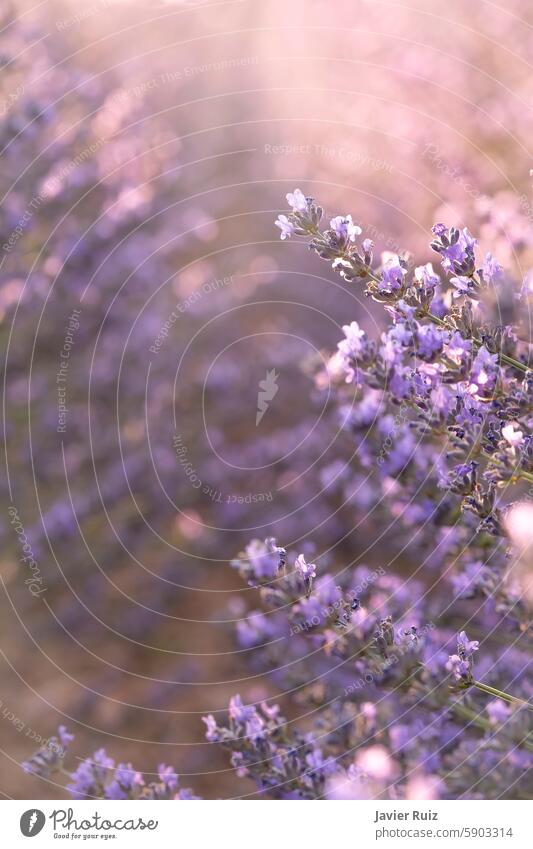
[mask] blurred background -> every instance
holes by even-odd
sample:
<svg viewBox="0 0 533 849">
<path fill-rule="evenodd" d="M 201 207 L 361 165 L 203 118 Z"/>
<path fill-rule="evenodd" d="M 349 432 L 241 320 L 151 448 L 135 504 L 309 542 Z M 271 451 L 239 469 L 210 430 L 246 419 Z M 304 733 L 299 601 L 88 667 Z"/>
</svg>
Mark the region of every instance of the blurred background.
<svg viewBox="0 0 533 849">
<path fill-rule="evenodd" d="M 24 774 L 19 765 L 64 722 L 75 734 L 75 758 L 104 745 L 112 756 L 150 774 L 161 760 L 172 764 L 197 793 L 216 799 L 251 792 L 247 783 L 235 778 L 225 756 L 205 741 L 201 714 L 224 709 L 234 691 L 254 701 L 277 692 L 234 639 L 235 628 L 253 605 L 253 590 L 244 586 L 228 562 L 252 538 L 274 535 L 289 548 L 353 561 L 364 548 L 367 561 L 379 565 L 383 543 L 371 544 L 371 519 L 361 536 L 348 488 L 330 484 L 338 464 L 350 457 L 350 441 L 310 373 L 335 348 L 344 323 L 356 319 L 375 336 L 385 315 L 296 242 L 282 242 L 273 223 L 295 186 L 318 198 L 329 215 L 350 213 L 379 250 L 410 250 L 419 264 L 431 260 L 429 227 L 437 220 L 468 227 L 515 276 L 527 276 L 533 254 L 531 181 L 533 14 L 528 0 L 505 2 L 338 0 L 250 0 L 167 2 L 159 0 L 3 0 L 0 11 L 0 334 L 4 367 L 2 557 L 0 745 L 2 795 L 17 798 L 64 798 L 61 786 Z M 31 593 L 8 508 L 16 509 L 39 592 Z M 260 391 L 273 395 L 263 416 L 257 416 Z M 281 698 L 285 714 L 297 715 L 297 706 Z"/>
</svg>

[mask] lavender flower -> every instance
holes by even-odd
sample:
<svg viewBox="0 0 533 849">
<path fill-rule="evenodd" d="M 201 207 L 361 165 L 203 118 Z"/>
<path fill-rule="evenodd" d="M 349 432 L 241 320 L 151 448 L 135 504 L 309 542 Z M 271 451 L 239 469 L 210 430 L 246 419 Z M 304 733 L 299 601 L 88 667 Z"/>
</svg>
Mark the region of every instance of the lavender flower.
<svg viewBox="0 0 533 849">
<path fill-rule="evenodd" d="M 114 772 L 114 779 L 105 787 L 104 794 L 105 798 L 118 800 L 132 798 L 136 791 L 144 787 L 144 782 L 142 774 L 134 770 L 130 762 L 127 764 L 119 763 Z"/>
<path fill-rule="evenodd" d="M 398 293 L 402 289 L 407 270 L 401 263 L 400 258 L 396 255 L 386 256 L 381 274 L 381 278 L 378 284 L 378 292 L 386 294 Z"/>
<path fill-rule="evenodd" d="M 309 564 L 307 563 L 303 554 L 300 554 L 297 558 L 295 562 L 295 567 L 297 571 L 300 575 L 305 581 L 309 581 L 315 577 L 316 577 L 316 568 L 315 564 Z"/>
<path fill-rule="evenodd" d="M 287 203 L 291 206 L 293 211 L 298 212 L 307 212 L 307 199 L 299 188 L 296 188 L 293 193 L 288 193 L 286 196 Z"/>
<path fill-rule="evenodd" d="M 53 736 L 28 760 L 22 763 L 22 767 L 27 773 L 39 776 L 46 779 L 58 770 L 62 768 L 63 762 L 68 752 L 68 748 L 75 736 L 69 733 L 64 725 L 58 727 L 58 736 Z"/>
<path fill-rule="evenodd" d="M 347 338 L 338 343 L 338 351 L 347 359 L 356 359 L 364 352 L 366 336 L 365 332 L 359 327 L 358 323 L 354 321 L 349 325 L 344 325 L 342 329 Z"/>
<path fill-rule="evenodd" d="M 458 638 L 458 652 L 466 657 L 470 657 L 473 653 L 479 649 L 479 641 L 471 641 L 468 639 L 465 631 L 460 631 Z"/>
<path fill-rule="evenodd" d="M 106 786 L 112 777 L 115 763 L 113 759 L 109 757 L 104 749 L 98 749 L 91 757 L 83 761 L 71 775 L 71 783 L 67 785 L 67 790 L 74 799 L 96 798 L 105 796 Z"/>
<path fill-rule="evenodd" d="M 432 229 L 437 238 L 431 243 L 431 247 L 441 255 L 443 268 L 447 271 L 468 276 L 474 269 L 474 251 L 476 240 L 465 227 L 461 230 L 454 228 L 448 229 L 442 224 L 435 224 Z"/>
<path fill-rule="evenodd" d="M 472 661 L 473 653 L 479 649 L 479 641 L 469 641 L 466 634 L 463 630 L 459 635 L 457 641 L 457 654 L 450 655 L 446 667 L 454 676 L 456 680 L 469 684 L 472 682 L 472 675 L 473 665 Z"/>
<path fill-rule="evenodd" d="M 498 358 L 497 354 L 491 354 L 485 346 L 481 346 L 473 362 L 470 378 L 472 392 L 491 393 L 496 385 L 498 374 Z"/>
<path fill-rule="evenodd" d="M 245 706 L 242 701 L 240 695 L 236 695 L 230 700 L 229 707 L 229 713 L 230 719 L 233 719 L 237 723 L 244 724 L 252 719 L 255 715 L 255 708 L 252 706 Z"/>
<path fill-rule="evenodd" d="M 276 226 L 280 228 L 281 232 L 280 238 L 284 240 L 291 237 L 295 231 L 295 225 L 288 219 L 286 215 L 280 214 L 275 222 Z"/>
<path fill-rule="evenodd" d="M 307 597 L 309 597 L 311 592 L 313 579 L 316 577 L 316 568 L 315 564 L 308 564 L 305 559 L 304 555 L 300 554 L 296 559 L 295 564 L 295 568 L 298 575 L 300 576 L 304 583 Z"/>
<path fill-rule="evenodd" d="M 503 268 L 489 252 L 485 258 L 482 270 L 484 281 L 489 284 L 495 286 L 501 283 L 503 278 Z"/>
<path fill-rule="evenodd" d="M 70 780 L 65 789 L 69 792 L 72 798 L 77 800 L 92 799 L 126 800 L 141 799 L 197 799 L 188 789 L 180 789 L 178 777 L 171 766 L 160 765 L 158 769 L 158 781 L 147 782 L 141 773 L 136 770 L 131 763 L 120 763 L 116 765 L 114 759 L 108 756 L 104 749 L 98 749 L 92 756 L 82 761 L 70 775 Z M 52 750 L 47 746 L 31 758 L 24 767 L 27 772 L 43 778 L 55 777 L 60 771 L 65 772 L 64 765 L 66 749 L 52 759 L 48 756 Z M 65 748 L 74 738 L 63 726 L 59 727 L 59 738 Z M 58 741 L 58 738 L 52 738 L 49 742 Z"/>
<path fill-rule="evenodd" d="M 352 221 L 351 215 L 345 216 L 337 216 L 330 221 L 330 225 L 336 236 L 340 242 L 355 242 L 356 237 L 362 233 L 361 228 Z M 365 250 L 370 249 L 371 245 L 367 243 Z"/>
</svg>

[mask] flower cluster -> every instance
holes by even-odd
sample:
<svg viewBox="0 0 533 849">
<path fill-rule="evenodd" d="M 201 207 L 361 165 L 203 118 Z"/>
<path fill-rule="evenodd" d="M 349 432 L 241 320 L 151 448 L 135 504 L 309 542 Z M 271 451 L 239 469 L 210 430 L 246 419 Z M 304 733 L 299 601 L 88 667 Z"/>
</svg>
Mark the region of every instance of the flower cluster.
<svg viewBox="0 0 533 849">
<path fill-rule="evenodd" d="M 477 262 L 477 241 L 468 230 L 435 225 L 431 247 L 439 255 L 445 276 L 440 276 L 430 263 L 413 268 L 410 255 L 385 254 L 375 263 L 372 244 L 349 215 L 332 217 L 326 230 L 319 227 L 323 212 L 314 200 L 297 189 L 286 197 L 293 211 L 277 220 L 283 237 L 307 236 L 311 248 L 349 283 L 361 286 L 365 294 L 385 306 L 392 324 L 374 341 L 355 320 L 342 328 L 345 336 L 328 365 L 327 377 L 317 374 L 317 387 L 334 384 L 341 424 L 355 444 L 353 477 L 372 469 L 372 482 L 352 497 L 362 509 L 385 500 L 407 548 L 411 547 L 421 585 L 385 573 L 368 585 L 365 599 L 350 586 L 362 582 L 360 570 L 321 571 L 301 554 L 284 552 L 284 569 L 272 567 L 268 576 L 254 565 L 275 549 L 274 540 L 254 541 L 234 564 L 259 590 L 264 610 L 255 610 L 239 631 L 267 668 L 274 660 L 282 686 L 300 686 L 299 699 L 320 709 L 320 745 L 341 771 L 357 769 L 352 753 L 385 743 L 387 788 L 372 786 L 371 793 L 410 799 L 417 766 L 431 764 L 429 785 L 437 795 L 470 794 L 477 798 L 489 793 L 497 768 L 502 767 L 512 797 L 533 752 L 528 682 L 531 599 L 527 570 L 531 568 L 532 533 L 518 517 L 531 509 L 512 500 L 529 499 L 528 488 L 533 483 L 531 343 L 517 335 L 525 290 L 517 284 L 506 326 L 499 319 L 499 290 L 512 284 L 491 253 Z M 343 737 L 339 746 L 339 710 L 373 703 L 378 738 Z M 476 754 L 485 759 L 487 775 L 472 781 Z M 352 778 L 340 781 L 354 797 L 364 795 L 359 775 L 356 790 Z M 477 640 L 455 630 L 458 616 L 476 631 Z M 442 607 L 443 587 L 448 586 L 452 603 Z M 508 632 L 509 646 L 499 644 L 494 635 Z M 484 642 L 475 674 L 472 660 Z M 348 483 L 343 467 L 333 475 Z M 287 649 L 285 619 L 292 639 Z M 294 562 L 294 571 L 285 569 L 286 562 Z M 426 744 L 433 733 L 432 754 Z"/>
<path fill-rule="evenodd" d="M 70 773 L 63 765 L 68 746 L 74 738 L 62 725 L 58 731 L 58 737 L 53 738 L 23 765 L 25 771 L 45 779 L 57 780 L 64 776 L 68 777 L 68 783 L 65 788 L 73 799 L 144 800 L 186 800 L 195 799 L 190 790 L 179 788 L 179 778 L 172 767 L 162 764 L 158 767 L 156 780 L 149 781 L 129 763 L 115 763 L 114 759 L 108 756 L 104 748 L 94 752 L 91 757 L 81 761 L 76 769 Z M 51 742 L 55 744 L 59 742 L 63 745 L 61 757 L 52 759 L 49 755 Z"/>
<path fill-rule="evenodd" d="M 389 479 L 395 479 L 395 512 L 412 523 L 413 513 L 441 530 L 450 526 L 448 545 L 456 551 L 456 586 L 465 594 L 486 594 L 500 611 L 504 610 L 524 628 L 530 620 L 525 599 L 507 573 L 505 517 L 515 491 L 519 499 L 533 482 L 533 431 L 531 344 L 516 334 L 521 312 L 527 305 L 521 285 L 516 285 L 511 307 L 505 300 L 509 323 L 502 326 L 498 293 L 512 285 L 491 253 L 478 263 L 475 238 L 465 229 L 434 225 L 431 247 L 439 255 L 445 276 L 439 276 L 430 263 L 412 268 L 410 256 L 385 254 L 376 263 L 368 240 L 340 239 L 332 229 L 321 230 L 317 218 L 321 209 L 310 197 L 287 217 L 296 235 L 307 235 L 311 249 L 330 262 L 347 281 L 361 285 L 365 294 L 384 305 L 392 322 L 378 340 L 372 340 L 356 321 L 343 327 L 345 335 L 329 365 L 329 378 L 337 382 L 336 394 L 344 426 L 355 439 L 359 464 L 364 468 L 376 467 L 390 495 Z M 457 505 L 462 513 L 462 522 L 457 522 Z"/>
<path fill-rule="evenodd" d="M 291 731 L 289 723 L 281 716 L 279 706 L 262 703 L 259 708 L 253 705 L 244 705 L 239 695 L 230 700 L 227 726 L 219 726 L 212 714 L 204 718 L 207 728 L 206 737 L 208 741 L 219 743 L 231 751 L 231 763 L 240 777 L 247 777 L 253 780 L 259 792 L 273 798 L 298 799 L 319 798 L 323 795 L 327 777 L 338 770 L 332 757 L 326 757 L 314 741 L 312 734 L 302 734 Z"/>
<path fill-rule="evenodd" d="M 316 718 L 314 730 L 298 743 L 307 753 L 306 744 L 320 750 L 319 763 L 328 766 L 311 792 L 325 798 L 452 798 L 459 792 L 477 799 L 490 791 L 501 767 L 509 783 L 498 792 L 513 797 L 517 783 L 525 794 L 530 781 L 523 774 L 525 762 L 531 765 L 533 708 L 528 702 L 528 647 L 523 638 L 503 651 L 485 639 L 475 678 L 472 659 L 482 640 L 471 640 L 463 629 L 457 636 L 453 629 L 459 606 L 443 610 L 439 596 L 431 596 L 416 579 L 403 580 L 383 569 L 372 571 L 362 566 L 334 571 L 313 563 L 313 586 L 308 593 L 299 572 L 306 559 L 287 550 L 286 557 L 296 568 L 278 570 L 258 585 L 263 617 L 262 642 L 253 644 L 255 660 L 260 652 L 265 669 L 276 667 L 282 688 L 298 687 L 297 702 Z M 300 785 L 288 782 L 284 764 L 286 739 L 282 747 L 282 761 L 278 760 L 277 737 L 292 725 L 267 706 L 245 706 L 239 697 L 230 701 L 229 726 L 220 728 L 213 716 L 206 717 L 207 739 L 232 750 L 231 760 L 239 775 L 252 778 L 262 793 L 282 798 L 309 797 L 308 772 L 300 758 Z M 256 539 L 233 563 L 247 580 L 257 566 L 259 552 L 266 554 L 277 544 L 271 538 L 262 543 Z M 473 779 L 477 756 L 487 765 L 485 777 Z M 513 696 L 503 689 L 512 682 Z M 261 611 L 255 611 L 249 619 L 257 619 Z M 502 617 L 493 617 L 502 626 Z"/>
</svg>

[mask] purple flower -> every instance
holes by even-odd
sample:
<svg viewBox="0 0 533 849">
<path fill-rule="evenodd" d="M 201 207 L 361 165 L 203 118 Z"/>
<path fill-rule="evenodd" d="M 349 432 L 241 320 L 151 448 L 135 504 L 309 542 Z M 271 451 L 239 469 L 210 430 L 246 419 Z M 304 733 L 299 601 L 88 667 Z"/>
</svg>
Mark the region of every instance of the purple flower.
<svg viewBox="0 0 533 849">
<path fill-rule="evenodd" d="M 395 367 L 401 367 L 405 350 L 412 343 L 412 333 L 404 323 L 398 323 L 382 334 L 381 339 L 382 344 L 379 349 L 379 353 L 383 361 L 389 369 Z"/>
<path fill-rule="evenodd" d="M 468 427 L 479 424 L 483 421 L 485 411 L 481 402 L 473 396 L 469 391 L 471 387 L 465 384 L 457 386 L 457 410 L 455 414 L 455 422 L 459 425 Z"/>
<path fill-rule="evenodd" d="M 114 760 L 106 755 L 105 749 L 100 749 L 93 753 L 92 758 L 88 758 L 80 764 L 75 772 L 71 774 L 71 783 L 67 785 L 67 789 L 74 799 L 81 799 L 101 796 L 105 792 L 105 788 L 114 768 Z"/>
<path fill-rule="evenodd" d="M 378 291 L 388 294 L 395 292 L 402 288 L 407 271 L 400 263 L 399 257 L 393 254 L 387 256 L 382 270 L 381 277 L 378 287 Z"/>
<path fill-rule="evenodd" d="M 503 276 L 503 268 L 492 255 L 491 253 L 487 253 L 483 265 L 483 277 L 486 282 L 492 285 L 496 285 L 502 282 Z"/>
<path fill-rule="evenodd" d="M 213 715 L 206 715 L 208 716 L 202 717 L 202 721 L 206 724 L 206 739 L 210 742 L 217 742 L 219 739 L 219 733 L 217 724 L 215 719 Z"/>
<path fill-rule="evenodd" d="M 402 321 L 406 320 L 411 325 L 414 321 L 416 316 L 417 308 L 415 305 L 410 305 L 402 298 L 391 304 L 384 307 L 398 321 Z"/>
<path fill-rule="evenodd" d="M 412 378 L 412 371 L 409 367 L 401 368 L 396 366 L 393 370 L 388 385 L 389 391 L 394 398 L 401 399 L 407 398 L 411 395 L 413 387 Z"/>
<path fill-rule="evenodd" d="M 398 322 L 387 332 L 386 336 L 394 342 L 400 347 L 407 347 L 412 343 L 413 335 L 412 329 L 404 322 Z"/>
<path fill-rule="evenodd" d="M 274 224 L 281 229 L 280 239 L 284 240 L 291 237 L 296 229 L 294 224 L 288 219 L 286 215 L 280 214 Z"/>
<path fill-rule="evenodd" d="M 425 265 L 416 267 L 414 271 L 415 279 L 424 286 L 426 290 L 433 292 L 440 282 L 439 278 L 434 271 L 432 263 L 426 263 Z"/>
<path fill-rule="evenodd" d="M 465 227 L 461 230 L 454 228 L 447 230 L 444 224 L 435 224 L 432 229 L 433 233 L 437 236 L 437 240 L 432 243 L 432 247 L 442 256 L 442 264 L 446 271 L 462 274 L 463 270 L 470 273 L 473 269 L 474 251 L 476 240 Z"/>
<path fill-rule="evenodd" d="M 275 704 L 270 705 L 266 702 L 261 702 L 261 709 L 263 713 L 268 719 L 272 720 L 276 720 L 279 715 L 280 711 L 279 705 Z"/>
<path fill-rule="evenodd" d="M 454 676 L 458 680 L 464 680 L 469 678 L 470 674 L 470 662 L 456 654 L 450 655 L 446 667 Z"/>
<path fill-rule="evenodd" d="M 357 359 L 360 355 L 364 353 L 366 345 L 366 333 L 359 326 L 357 322 L 353 321 L 348 325 L 344 325 L 342 328 L 346 338 L 337 344 L 338 349 L 343 356 L 349 359 Z"/>
<path fill-rule="evenodd" d="M 440 354 L 448 337 L 448 332 L 436 327 L 426 324 L 424 325 L 419 325 L 417 331 L 417 353 L 424 359 L 431 360 L 436 354 Z"/>
<path fill-rule="evenodd" d="M 460 295 L 472 294 L 476 288 L 475 284 L 471 277 L 463 276 L 455 276 L 450 278 L 450 281 L 456 290 L 456 298 Z"/>
<path fill-rule="evenodd" d="M 120 763 L 116 768 L 112 782 L 106 787 L 104 795 L 106 799 L 118 800 L 131 798 L 132 793 L 136 790 L 144 787 L 144 781 L 141 774 L 135 770 L 130 763 L 126 764 Z"/>
<path fill-rule="evenodd" d="M 271 540 L 263 541 L 254 538 L 248 545 L 245 550 L 245 554 L 250 572 L 254 580 L 259 581 L 267 580 L 276 576 L 279 568 L 280 559 L 279 552 L 271 545 Z M 240 561 L 235 561 L 234 564 L 238 568 L 242 567 Z"/>
<path fill-rule="evenodd" d="M 471 371 L 470 380 L 471 390 L 474 392 L 491 392 L 495 387 L 498 375 L 498 358 L 497 354 L 491 354 L 483 344 L 479 350 L 473 362 Z"/>
<path fill-rule="evenodd" d="M 458 638 L 458 652 L 463 655 L 467 657 L 471 656 L 473 653 L 479 649 L 479 641 L 471 641 L 468 639 L 465 631 L 460 631 Z"/>
<path fill-rule="evenodd" d="M 339 241 L 348 241 L 355 242 L 356 237 L 362 233 L 361 228 L 352 221 L 351 215 L 345 216 L 337 216 L 331 219 L 330 224 L 331 227 L 334 231 Z"/>
<path fill-rule="evenodd" d="M 316 577 L 316 568 L 315 564 L 309 564 L 307 563 L 303 554 L 299 554 L 295 562 L 295 567 L 300 576 L 305 580 L 309 581 L 315 577 Z"/>
<path fill-rule="evenodd" d="M 267 733 L 264 721 L 254 709 L 252 713 L 245 723 L 246 735 L 255 746 L 264 739 Z"/>
<path fill-rule="evenodd" d="M 306 756 L 306 763 L 307 765 L 313 773 L 318 773 L 322 775 L 326 775 L 330 774 L 336 770 L 336 766 L 334 760 L 331 758 L 324 758 L 323 752 L 318 748 L 316 748 Z"/>
<path fill-rule="evenodd" d="M 348 279 L 352 279 L 350 276 L 353 270 L 352 262 L 348 259 L 341 257 L 336 257 L 332 263 L 332 269 L 337 270 L 342 277 L 347 277 Z"/>
<path fill-rule="evenodd" d="M 479 641 L 471 641 L 468 639 L 465 631 L 461 631 L 458 636 L 457 641 L 457 654 L 450 655 L 447 662 L 446 667 L 453 674 L 456 679 L 469 683 L 472 681 L 472 661 L 473 653 L 479 649 Z"/>
<path fill-rule="evenodd" d="M 241 698 L 238 694 L 230 699 L 229 706 L 229 717 L 239 724 L 243 724 L 255 716 L 256 711 L 254 706 L 245 706 Z"/>
<path fill-rule="evenodd" d="M 293 193 L 287 193 L 286 198 L 287 202 L 294 212 L 306 212 L 308 206 L 306 197 L 300 189 L 296 188 Z"/>
<path fill-rule="evenodd" d="M 60 740 L 64 747 L 67 747 L 74 739 L 74 735 L 69 733 L 64 725 L 60 725 L 58 728 L 58 735 Z"/>
<path fill-rule="evenodd" d="M 472 349 L 472 341 L 464 339 L 458 331 L 454 331 L 454 332 L 446 343 L 445 351 L 447 356 L 454 362 L 459 365 L 462 365 L 469 361 Z"/>
<path fill-rule="evenodd" d="M 65 726 L 61 725 L 58 729 L 58 736 L 52 736 L 29 760 L 22 762 L 22 767 L 25 772 L 29 774 L 37 775 L 44 778 L 50 777 L 54 772 L 60 768 L 67 753 L 68 746 L 74 738 L 74 735 L 68 733 Z"/>
<path fill-rule="evenodd" d="M 178 793 L 179 785 L 178 776 L 175 772 L 172 767 L 161 763 L 158 768 L 158 776 L 165 789 L 165 791 L 168 795 L 172 795 Z"/>
</svg>

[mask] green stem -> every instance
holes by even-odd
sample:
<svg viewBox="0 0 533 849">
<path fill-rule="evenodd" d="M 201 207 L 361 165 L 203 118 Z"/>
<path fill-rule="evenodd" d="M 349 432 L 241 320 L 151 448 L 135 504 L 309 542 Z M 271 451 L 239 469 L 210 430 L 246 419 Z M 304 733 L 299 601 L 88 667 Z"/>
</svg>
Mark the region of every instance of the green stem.
<svg viewBox="0 0 533 849">
<path fill-rule="evenodd" d="M 523 479 L 528 481 L 529 482 L 533 483 L 533 474 L 520 470 L 513 475 L 515 476 L 522 477 Z"/>
<path fill-rule="evenodd" d="M 499 354 L 500 360 L 526 373 L 529 371 L 529 367 L 517 360 L 505 354 Z"/>
<path fill-rule="evenodd" d="M 526 701 L 513 696 L 498 689 L 474 680 L 471 685 L 482 691 L 499 698 L 511 704 L 526 706 L 533 711 L 533 705 Z"/>
</svg>

